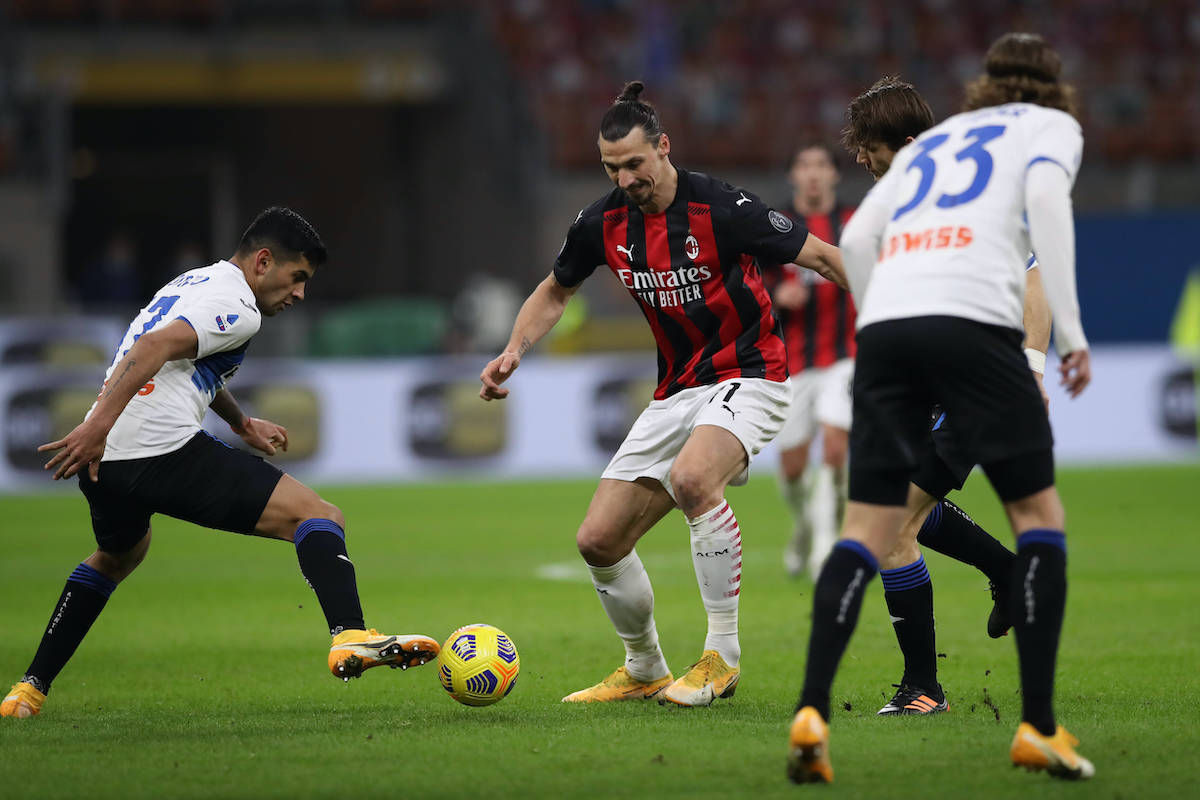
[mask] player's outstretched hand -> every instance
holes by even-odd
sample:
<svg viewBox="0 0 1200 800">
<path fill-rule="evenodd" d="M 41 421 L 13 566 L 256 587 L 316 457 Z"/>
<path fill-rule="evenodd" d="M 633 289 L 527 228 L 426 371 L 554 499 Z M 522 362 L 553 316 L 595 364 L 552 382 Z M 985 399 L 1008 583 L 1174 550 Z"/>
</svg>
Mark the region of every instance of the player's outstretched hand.
<svg viewBox="0 0 1200 800">
<path fill-rule="evenodd" d="M 502 399 L 508 396 L 509 390 L 500 386 L 515 370 L 519 366 L 520 358 L 515 352 L 505 352 L 488 363 L 481 373 L 480 379 L 483 384 L 479 396 L 486 401 L 497 399 Z"/>
<path fill-rule="evenodd" d="M 1061 374 L 1061 383 L 1066 389 L 1072 398 L 1077 397 L 1091 381 L 1090 352 L 1086 350 L 1079 350 L 1070 353 L 1062 359 L 1059 369 Z"/>
<path fill-rule="evenodd" d="M 37 452 L 59 451 L 45 464 L 44 469 L 56 469 L 52 479 L 58 480 L 72 477 L 86 466 L 91 481 L 97 482 L 99 465 L 105 449 L 107 430 L 90 420 L 85 420 L 62 439 L 43 444 L 37 448 Z"/>
<path fill-rule="evenodd" d="M 245 421 L 241 427 L 231 427 L 248 445 L 269 455 L 275 455 L 277 448 L 286 452 L 288 448 L 288 434 L 286 428 L 270 421 L 256 418 L 247 417 Z"/>
</svg>

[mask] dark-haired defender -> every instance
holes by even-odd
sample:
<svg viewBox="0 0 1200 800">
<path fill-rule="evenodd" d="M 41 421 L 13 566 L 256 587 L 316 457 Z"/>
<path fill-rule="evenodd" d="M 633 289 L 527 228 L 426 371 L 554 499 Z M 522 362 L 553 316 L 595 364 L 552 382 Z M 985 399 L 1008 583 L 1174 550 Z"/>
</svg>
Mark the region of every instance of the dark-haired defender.
<svg viewBox="0 0 1200 800">
<path fill-rule="evenodd" d="M 796 782 L 831 782 L 829 743 L 830 690 L 837 667 L 857 621 L 865 588 L 882 558 L 894 549 L 905 518 L 909 480 L 927 432 L 928 408 L 939 403 L 952 421 L 954 441 L 971 462 L 979 462 L 1004 505 L 1017 540 L 1010 613 L 1016 634 L 1022 689 L 1022 719 L 1010 748 L 1011 763 L 1066 778 L 1090 778 L 1094 766 L 1075 752 L 1076 739 L 1056 723 L 1052 705 L 1054 671 L 1066 595 L 1064 511 L 1055 487 L 1051 432 L 1041 396 L 1021 347 L 1025 263 L 1030 249 L 1038 254 L 1044 290 L 1056 323 L 1063 382 L 1074 396 L 1090 382 L 1089 358 L 1075 291 L 1073 226 L 1070 193 L 1081 160 L 1082 134 L 1072 114 L 1071 90 L 1058 82 L 1060 58 L 1038 35 L 1009 33 L 992 45 L 985 60 L 986 75 L 968 87 L 966 110 L 929 130 L 897 153 L 892 166 L 866 197 L 842 237 L 843 252 L 860 310 L 851 449 L 850 496 L 842 538 L 827 562 L 816 587 L 804 686 L 790 732 L 789 777 Z"/>
<path fill-rule="evenodd" d="M 894 550 L 879 560 L 885 601 L 904 660 L 904 673 L 893 697 L 878 713 L 883 716 L 941 713 L 949 708 L 937 677 L 932 584 L 919 546 L 924 546 L 976 567 L 988 577 L 994 603 L 987 622 L 987 634 L 995 639 L 1006 634 L 1011 625 L 1008 611 L 1011 568 L 1015 555 L 973 521 L 968 514 L 945 497 L 951 491 L 961 489 L 975 464 L 956 447 L 952 433 L 953 424 L 940 409 L 934 409 L 933 426 L 923 446 L 907 497 L 907 517 Z M 878 179 L 885 175 L 897 151 L 934 125 L 933 113 L 924 99 L 910 83 L 885 76 L 849 104 L 842 144 Z M 1041 378 L 1052 324 L 1035 259 L 1027 264 L 1024 313 L 1025 351 L 1040 392 L 1046 400 Z"/>
<path fill-rule="evenodd" d="M 251 337 L 259 330 L 262 316 L 272 316 L 304 298 L 306 284 L 327 254 L 318 233 L 293 210 L 274 206 L 261 213 L 247 229 L 233 257 L 180 275 L 163 287 L 132 322 L 107 373 L 104 388 L 83 422 L 62 439 L 40 446 L 39 451 L 58 451 L 46 466 L 58 480 L 76 475 L 89 505 L 97 549 L 71 573 L 30 666 L 0 706 L 0 716 L 28 717 L 39 713 L 51 685 L 83 639 L 117 585 L 141 563 L 151 543 L 150 517 L 157 512 L 212 528 L 294 542 L 302 573 L 315 591 L 334 640 L 327 660 L 334 676 L 348 679 L 373 666 L 405 667 L 421 664 L 438 654 L 437 642 L 422 635 L 384 636 L 365 628 L 352 564 L 346 554 L 343 512 L 263 459 L 225 445 L 202 430 L 200 421 L 210 406 L 249 445 L 269 455 L 287 447 L 288 431 L 275 423 L 246 416 L 224 385 L 239 368 Z"/>
<path fill-rule="evenodd" d="M 645 314 L 658 344 L 659 382 L 655 395 L 604 472 L 576 539 L 602 604 L 626 648 L 626 663 L 598 684 L 564 697 L 566 703 L 654 698 L 697 707 L 733 694 L 740 675 L 737 621 L 741 571 L 741 539 L 738 524 L 723 494 L 727 484 L 744 482 L 749 461 L 783 426 L 791 396 L 783 337 L 755 261 L 794 262 L 845 286 L 838 249 L 810 235 L 802 226 L 763 204 L 757 196 L 704 175 L 674 167 L 669 158 L 671 144 L 653 108 L 639 98 L 643 84 L 633 81 L 603 116 L 598 143 L 602 165 L 617 188 L 578 213 L 551 273 L 527 299 L 517 317 L 506 351 L 483 368 L 481 396 L 488 400 L 508 396 L 501 386 L 533 344 L 551 329 L 580 283 L 602 264 L 611 270 Z M 651 584 L 634 547 L 640 537 L 677 505 L 690 527 L 692 559 L 709 622 L 701 659 L 674 682 L 657 640 Z"/>
</svg>

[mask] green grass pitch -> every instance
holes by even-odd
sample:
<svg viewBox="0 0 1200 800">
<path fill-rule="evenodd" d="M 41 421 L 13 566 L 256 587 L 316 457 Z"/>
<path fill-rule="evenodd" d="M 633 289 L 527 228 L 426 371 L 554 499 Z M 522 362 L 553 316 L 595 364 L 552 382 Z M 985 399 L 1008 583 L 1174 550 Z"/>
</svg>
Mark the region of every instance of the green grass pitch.
<svg viewBox="0 0 1200 800">
<path fill-rule="evenodd" d="M 218 533 L 158 517 L 148 561 L 118 590 L 75 658 L 56 682 L 41 717 L 0 721 L 0 797 L 22 797 L 708 797 L 1182 797 L 1191 795 L 1200 736 L 1200 617 L 1196 581 L 1200 559 L 1200 466 L 1063 471 L 1059 480 L 1068 511 L 1070 589 L 1057 688 L 1058 716 L 1080 739 L 1098 774 L 1090 783 L 1066 784 L 1011 768 L 1006 754 L 1020 711 L 1013 639 L 988 640 L 983 627 L 990 605 L 985 579 L 971 569 L 929 553 L 937 613 L 941 676 L 952 710 L 933 719 L 876 718 L 902 668 L 876 579 L 834 688 L 833 754 L 837 783 L 828 787 L 792 787 L 783 775 L 786 732 L 802 673 L 811 605 L 811 583 L 785 579 L 779 554 L 789 525 L 770 476 L 728 494 L 743 528 L 742 679 L 736 698 L 707 709 L 674 709 L 643 702 L 601 707 L 564 707 L 560 696 L 594 682 L 621 663 L 623 652 L 586 578 L 572 541 L 595 482 L 328 488 L 324 496 L 343 507 L 368 623 L 386 632 L 422 632 L 443 640 L 458 625 L 484 620 L 510 633 L 522 656 L 522 673 L 510 698 L 483 710 L 459 706 L 444 694 L 430 665 L 407 673 L 379 668 L 346 685 L 328 675 L 323 618 L 287 544 Z M 28 662 L 67 574 L 92 549 L 85 504 L 77 492 L 0 500 L 0 680 L 16 681 Z M 639 549 L 654 582 L 662 646 L 677 676 L 699 655 L 705 626 L 682 520 L 676 513 L 645 538 Z M 977 475 L 958 499 L 981 523 L 1009 539 L 997 501 Z"/>
</svg>

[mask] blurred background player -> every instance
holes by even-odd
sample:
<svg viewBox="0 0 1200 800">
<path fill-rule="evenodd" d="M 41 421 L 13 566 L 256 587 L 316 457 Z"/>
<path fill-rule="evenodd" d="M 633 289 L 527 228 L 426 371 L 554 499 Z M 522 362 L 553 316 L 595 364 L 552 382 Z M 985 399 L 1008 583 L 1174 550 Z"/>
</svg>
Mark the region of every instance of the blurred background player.
<svg viewBox="0 0 1200 800">
<path fill-rule="evenodd" d="M 659 354 L 659 383 L 654 395 L 605 470 L 575 539 L 600 599 L 626 649 L 626 662 L 598 684 L 565 696 L 564 703 L 653 698 L 696 707 L 733 694 L 740 676 L 737 625 L 742 559 L 740 528 L 724 495 L 726 485 L 745 482 L 750 460 L 784 424 L 791 398 L 783 336 L 755 261 L 793 262 L 845 285 L 838 251 L 747 191 L 671 165 L 669 140 L 653 107 L 640 99 L 642 82 L 630 82 L 602 119 L 598 143 L 603 166 L 616 188 L 580 212 L 569 230 L 553 270 L 522 305 L 505 352 L 484 366 L 480 395 L 486 400 L 505 398 L 509 390 L 499 387 L 515 370 L 526 352 L 555 325 L 578 286 L 601 265 L 607 266 L 637 302 L 655 336 Z M 675 681 L 658 643 L 650 580 L 634 548 L 640 537 L 677 505 L 688 521 L 694 566 L 709 624 L 702 657 Z"/>
<path fill-rule="evenodd" d="M 949 708 L 938 680 L 932 586 L 918 543 L 977 568 L 988 577 L 994 605 L 987 622 L 988 635 L 997 639 L 1009 630 L 1008 589 L 1014 553 L 977 525 L 965 511 L 945 497 L 950 491 L 961 489 L 975 464 L 955 444 L 951 429 L 953 425 L 939 409 L 934 409 L 932 429 L 919 456 L 919 466 L 912 478 L 907 505 L 908 516 L 895 549 L 880 561 L 885 601 L 904 660 L 904 673 L 891 700 L 877 713 L 881 715 L 938 713 Z M 934 124 L 931 108 L 911 84 L 886 76 L 850 103 L 847 113 L 848 125 L 843 134 L 843 145 L 878 179 L 886 173 L 897 151 Z M 1041 288 L 1040 275 L 1035 264 L 1028 270 L 1023 321 L 1026 353 L 1043 399 L 1042 371 L 1050 334 L 1050 314 Z"/>
<path fill-rule="evenodd" d="M 830 690 L 838 663 L 856 624 L 866 584 L 896 544 L 908 513 L 904 506 L 931 404 L 940 403 L 952 421 L 955 443 L 981 465 L 1005 507 L 1018 544 L 1011 574 L 1022 590 L 1011 592 L 1010 612 L 1017 639 L 1024 710 L 1009 752 L 1013 764 L 1067 778 L 1089 778 L 1095 768 L 1073 750 L 1078 741 L 1056 722 L 1052 704 L 1054 673 L 1066 595 L 1065 513 L 1054 485 L 1053 442 L 1042 396 L 1021 350 L 1025 268 L 1030 248 L 1037 253 L 1045 292 L 1056 323 L 1063 383 L 1074 397 L 1090 382 L 1090 362 L 1075 290 L 1073 221 L 1070 194 L 1082 153 L 1082 131 L 1073 116 L 1073 89 L 1058 82 L 1062 59 L 1037 35 L 1008 33 L 992 45 L 985 59 L 985 75 L 967 86 L 966 110 L 926 132 L 895 156 L 894 165 L 865 198 L 841 239 L 847 268 L 860 307 L 849 501 L 843 535 L 822 572 L 815 595 L 805 681 L 790 735 L 789 776 L 796 782 L 832 781 L 829 741 Z"/>
<path fill-rule="evenodd" d="M 424 635 L 383 636 L 365 627 L 353 566 L 346 552 L 343 513 L 312 490 L 261 458 L 227 446 L 200 428 L 205 411 L 210 407 L 249 445 L 271 456 L 288 445 L 288 432 L 280 425 L 245 415 L 225 385 L 239 367 L 263 316 L 273 316 L 303 299 L 307 282 L 326 259 L 326 248 L 310 224 L 289 208 L 269 207 L 244 232 L 234 256 L 184 273 L 165 285 L 131 323 L 108 370 L 102 392 L 84 420 L 63 439 L 40 446 L 39 451 L 58 451 L 46 465 L 56 480 L 76 476 L 88 503 L 98 548 L 70 574 L 30 666 L 0 705 L 0 716 L 29 717 L 39 713 L 52 684 L 103 609 L 114 590 L 144 559 L 151 541 L 150 517 L 157 512 L 207 527 L 293 542 L 303 575 L 316 593 L 333 637 L 328 662 L 333 675 L 347 680 L 376 665 L 406 667 L 421 664 L 438 654 L 438 643 Z"/>
<path fill-rule="evenodd" d="M 794 395 L 788 419 L 775 442 L 780 451 L 780 485 L 793 519 L 793 533 L 783 553 L 785 569 L 795 577 L 807 568 L 814 580 L 836 540 L 845 494 L 845 467 L 850 424 L 853 371 L 855 307 L 848 291 L 810 270 L 800 270 L 789 264 L 781 267 L 772 297 L 783 328 Z M 812 234 L 828 242 L 836 242 L 854 207 L 839 204 L 836 190 L 841 177 L 834 149 L 825 142 L 814 141 L 802 144 L 794 153 L 788 176 L 793 192 L 786 214 L 805 225 Z M 808 455 L 819 425 L 822 438 L 820 463 L 810 468 Z"/>
</svg>

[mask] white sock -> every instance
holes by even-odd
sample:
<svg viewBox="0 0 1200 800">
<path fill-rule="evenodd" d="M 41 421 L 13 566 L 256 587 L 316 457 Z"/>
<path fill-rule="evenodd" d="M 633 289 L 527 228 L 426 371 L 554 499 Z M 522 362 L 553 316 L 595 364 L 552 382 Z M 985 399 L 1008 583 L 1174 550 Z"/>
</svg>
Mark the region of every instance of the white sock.
<svg viewBox="0 0 1200 800">
<path fill-rule="evenodd" d="M 811 574 L 816 578 L 838 538 L 838 488 L 836 484 L 834 468 L 822 463 L 817 469 L 810 499 L 809 512 L 813 535 L 811 558 L 808 565 Z"/>
<path fill-rule="evenodd" d="M 653 590 L 643 564 L 635 550 L 613 565 L 604 567 L 588 565 L 598 596 L 616 631 L 623 641 L 626 649 L 626 670 L 637 680 L 648 682 L 667 676 L 669 670 L 660 648 L 653 614 L 654 600 Z"/>
<path fill-rule="evenodd" d="M 783 558 L 786 571 L 793 576 L 798 575 L 803 569 L 811 550 L 812 532 L 807 510 L 809 492 L 811 488 L 813 469 L 809 468 L 797 478 L 790 480 L 780 473 L 779 478 L 780 491 L 792 516 L 793 528 L 784 552 Z"/>
<path fill-rule="evenodd" d="M 737 666 L 740 658 L 740 645 L 738 639 L 738 610 L 742 564 L 742 546 L 739 526 L 728 503 L 723 501 L 718 507 L 688 520 L 690 531 L 694 566 L 703 602 L 708 618 L 708 628 L 704 649 L 717 651 L 729 666 Z"/>
</svg>

